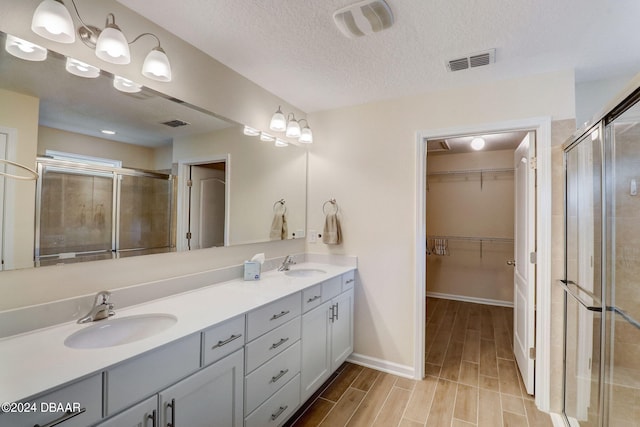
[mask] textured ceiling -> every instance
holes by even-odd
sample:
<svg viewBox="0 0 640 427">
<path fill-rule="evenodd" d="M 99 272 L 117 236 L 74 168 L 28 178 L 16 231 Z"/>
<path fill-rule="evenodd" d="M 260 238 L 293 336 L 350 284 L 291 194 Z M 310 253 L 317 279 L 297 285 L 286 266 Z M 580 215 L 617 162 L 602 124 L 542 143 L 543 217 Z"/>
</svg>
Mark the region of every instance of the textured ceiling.
<svg viewBox="0 0 640 427">
<path fill-rule="evenodd" d="M 350 39 L 343 36 L 333 23 L 332 12 L 357 0 L 154 0 L 117 0 L 121 3 L 160 25 L 266 89 L 305 111 L 310 112 L 497 80 L 569 68 L 575 69 L 578 82 L 640 72 L 640 0 L 388 0 L 396 21 L 390 29 L 365 37 Z M 496 63 L 486 67 L 452 73 L 446 72 L 445 60 L 491 48 L 496 48 Z"/>
</svg>

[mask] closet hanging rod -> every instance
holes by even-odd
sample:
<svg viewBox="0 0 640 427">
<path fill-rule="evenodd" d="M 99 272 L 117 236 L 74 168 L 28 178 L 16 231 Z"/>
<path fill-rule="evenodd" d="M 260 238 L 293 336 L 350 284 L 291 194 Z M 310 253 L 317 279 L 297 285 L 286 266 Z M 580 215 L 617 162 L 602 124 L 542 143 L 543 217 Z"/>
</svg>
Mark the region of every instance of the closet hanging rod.
<svg viewBox="0 0 640 427">
<path fill-rule="evenodd" d="M 484 173 L 511 173 L 516 170 L 513 168 L 501 168 L 497 169 L 485 169 L 463 170 L 448 171 L 432 172 L 427 174 L 427 176 L 446 175 L 459 175 L 463 174 Z"/>
<path fill-rule="evenodd" d="M 442 239 L 464 241 L 487 242 L 510 243 L 514 242 L 514 238 L 508 238 L 486 237 L 477 237 L 455 236 L 432 236 L 430 235 L 426 237 L 430 240 L 433 239 Z"/>
</svg>

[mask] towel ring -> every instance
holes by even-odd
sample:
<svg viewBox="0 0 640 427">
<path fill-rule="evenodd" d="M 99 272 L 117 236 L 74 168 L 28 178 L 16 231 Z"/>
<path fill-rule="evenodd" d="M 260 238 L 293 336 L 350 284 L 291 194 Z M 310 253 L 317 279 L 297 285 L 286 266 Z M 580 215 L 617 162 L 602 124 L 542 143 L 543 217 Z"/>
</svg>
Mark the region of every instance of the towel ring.
<svg viewBox="0 0 640 427">
<path fill-rule="evenodd" d="M 322 209 L 324 214 L 326 215 L 327 214 L 326 209 L 326 205 L 329 204 L 333 205 L 333 206 L 335 210 L 333 213 L 336 214 L 338 213 L 339 208 L 335 199 L 330 199 L 325 202 Z"/>
<path fill-rule="evenodd" d="M 279 204 L 282 206 L 283 210 L 282 214 L 285 214 L 287 211 L 286 203 L 284 199 L 280 199 L 274 203 L 273 208 L 274 213 L 277 212 L 277 205 Z"/>
<path fill-rule="evenodd" d="M 0 164 L 5 164 L 17 167 L 18 168 L 24 170 L 29 173 L 29 176 L 11 174 L 0 170 L 0 176 L 26 181 L 37 180 L 39 176 L 36 171 L 25 166 L 21 164 L 8 160 L 4 159 L 0 159 Z"/>
</svg>

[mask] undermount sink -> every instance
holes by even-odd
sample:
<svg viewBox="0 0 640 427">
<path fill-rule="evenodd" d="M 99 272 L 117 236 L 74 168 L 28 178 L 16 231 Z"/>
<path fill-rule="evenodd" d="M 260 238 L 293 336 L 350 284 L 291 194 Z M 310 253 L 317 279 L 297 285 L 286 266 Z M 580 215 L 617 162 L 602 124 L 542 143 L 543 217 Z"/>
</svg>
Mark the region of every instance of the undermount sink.
<svg viewBox="0 0 640 427">
<path fill-rule="evenodd" d="M 78 349 L 101 348 L 110 347 L 134 342 L 157 334 L 173 326 L 178 321 L 175 316 L 168 314 L 144 314 L 130 316 L 119 318 L 115 318 L 98 321 L 93 325 L 72 334 L 64 342 L 65 346 Z"/>
<path fill-rule="evenodd" d="M 309 277 L 326 273 L 326 271 L 321 269 L 307 268 L 301 268 L 297 269 L 293 269 L 285 272 L 285 275 L 295 277 Z"/>
</svg>

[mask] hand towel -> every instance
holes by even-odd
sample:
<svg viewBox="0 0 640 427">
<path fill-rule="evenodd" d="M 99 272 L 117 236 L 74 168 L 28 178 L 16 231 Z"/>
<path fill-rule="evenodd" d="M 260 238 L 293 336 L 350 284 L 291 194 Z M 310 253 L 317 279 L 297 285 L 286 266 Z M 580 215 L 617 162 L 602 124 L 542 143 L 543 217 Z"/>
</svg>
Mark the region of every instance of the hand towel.
<svg viewBox="0 0 640 427">
<path fill-rule="evenodd" d="M 284 212 L 275 214 L 271 225 L 270 234 L 270 240 L 283 240 L 287 239 L 288 233 L 288 228 L 285 213 Z"/>
<path fill-rule="evenodd" d="M 326 215 L 326 216 L 322 240 L 324 244 L 335 245 L 340 244 L 342 239 L 341 234 L 341 227 L 339 219 L 336 213 L 330 213 Z"/>
</svg>

